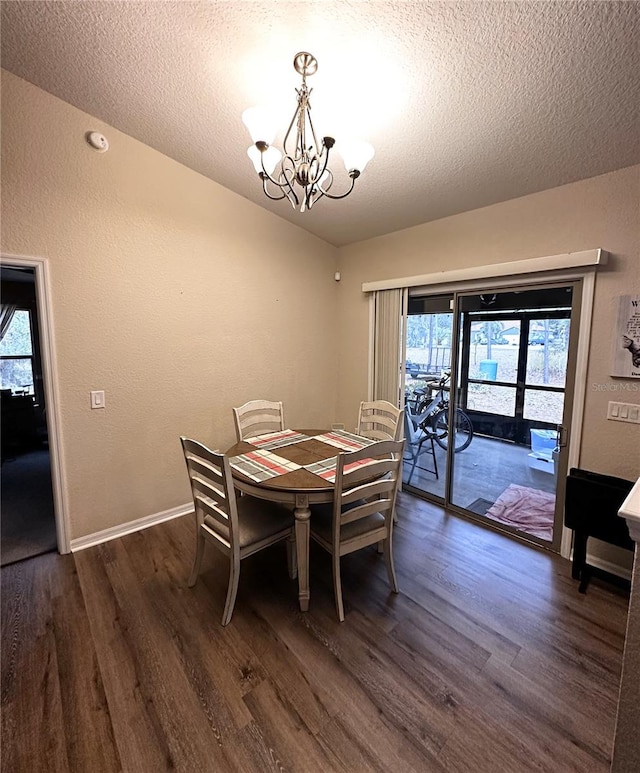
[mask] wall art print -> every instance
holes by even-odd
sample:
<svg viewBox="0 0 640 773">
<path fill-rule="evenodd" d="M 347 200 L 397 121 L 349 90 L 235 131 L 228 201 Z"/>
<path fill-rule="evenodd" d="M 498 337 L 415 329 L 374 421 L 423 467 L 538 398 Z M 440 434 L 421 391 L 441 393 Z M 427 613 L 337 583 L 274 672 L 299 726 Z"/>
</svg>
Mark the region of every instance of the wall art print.
<svg viewBox="0 0 640 773">
<path fill-rule="evenodd" d="M 630 378 L 640 378 L 640 295 L 623 295 L 619 299 L 618 315 L 614 342 L 612 376 Z"/>
</svg>

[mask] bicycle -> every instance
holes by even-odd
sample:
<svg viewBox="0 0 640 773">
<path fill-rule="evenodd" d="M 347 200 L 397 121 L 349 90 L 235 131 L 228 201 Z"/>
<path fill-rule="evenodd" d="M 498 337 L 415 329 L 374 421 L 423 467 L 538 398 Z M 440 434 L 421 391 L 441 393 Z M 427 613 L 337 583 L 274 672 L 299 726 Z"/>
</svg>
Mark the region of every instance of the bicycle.
<svg viewBox="0 0 640 773">
<path fill-rule="evenodd" d="M 449 397 L 444 393 L 448 391 L 446 385 L 450 378 L 450 371 L 444 371 L 441 377 L 432 380 L 423 387 L 414 390 L 412 398 L 408 394 L 405 399 L 409 412 L 409 416 L 415 427 L 419 427 L 443 449 L 447 451 L 449 440 Z M 453 432 L 454 440 L 454 452 L 458 453 L 466 449 L 473 439 L 473 425 L 468 415 L 460 408 L 455 408 Z"/>
</svg>

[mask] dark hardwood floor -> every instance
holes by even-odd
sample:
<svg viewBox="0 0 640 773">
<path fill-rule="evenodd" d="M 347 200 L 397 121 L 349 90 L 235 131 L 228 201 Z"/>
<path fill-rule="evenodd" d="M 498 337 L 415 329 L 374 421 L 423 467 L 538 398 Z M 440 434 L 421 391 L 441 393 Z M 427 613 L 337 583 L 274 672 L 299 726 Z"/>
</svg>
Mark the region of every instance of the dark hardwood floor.
<svg viewBox="0 0 640 773">
<path fill-rule="evenodd" d="M 608 771 L 611 754 L 627 607 L 625 594 L 594 579 L 586 595 L 579 594 L 567 561 L 508 539 L 403 493 L 394 537 L 400 595 L 389 593 L 383 559 L 371 548 L 342 559 L 346 621 L 340 625 L 335 617 L 329 556 L 311 546 L 311 611 L 298 612 L 296 583 L 288 579 L 284 544 L 244 560 L 234 616 L 227 629 L 220 626 L 227 576 L 227 561 L 213 549 L 206 554 L 202 577 L 193 590 L 186 586 L 194 546 L 192 518 L 178 519 L 70 556 L 46 555 L 2 568 L 2 770 L 7 773 L 132 771 L 143 773 L 170 770 L 200 773 L 231 771 L 451 771 L 482 773 L 537 771 Z"/>
</svg>

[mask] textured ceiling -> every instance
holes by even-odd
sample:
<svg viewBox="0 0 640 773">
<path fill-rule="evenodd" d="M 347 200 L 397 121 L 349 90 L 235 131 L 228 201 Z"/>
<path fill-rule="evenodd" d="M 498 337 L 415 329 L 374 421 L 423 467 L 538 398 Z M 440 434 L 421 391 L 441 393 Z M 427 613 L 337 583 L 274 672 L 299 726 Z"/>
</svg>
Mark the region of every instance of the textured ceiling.
<svg viewBox="0 0 640 773">
<path fill-rule="evenodd" d="M 640 4 L 635 2 L 297 2 L 29 2 L 2 2 L 2 66 L 51 93 L 334 244 L 341 245 L 599 174 L 640 162 Z M 285 128 L 293 112 L 299 79 L 291 63 L 299 50 L 308 50 L 319 59 L 318 73 L 311 78 L 313 119 L 320 134 L 358 135 L 374 144 L 376 154 L 349 197 L 341 201 L 322 200 L 311 212 L 299 213 L 284 201 L 268 202 L 245 152 L 251 141 L 241 121 L 242 110 L 254 104 L 280 105 Z M 337 158 L 333 166 L 342 182 L 343 163 Z"/>
</svg>

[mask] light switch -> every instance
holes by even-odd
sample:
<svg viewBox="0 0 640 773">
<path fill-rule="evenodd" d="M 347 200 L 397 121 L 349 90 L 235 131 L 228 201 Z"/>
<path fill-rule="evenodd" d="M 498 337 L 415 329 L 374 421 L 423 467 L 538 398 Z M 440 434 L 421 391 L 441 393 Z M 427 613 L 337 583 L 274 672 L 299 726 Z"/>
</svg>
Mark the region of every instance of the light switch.
<svg viewBox="0 0 640 773">
<path fill-rule="evenodd" d="M 91 409 L 105 408 L 105 391 L 90 391 L 91 399 Z"/>
<path fill-rule="evenodd" d="M 611 420 L 632 423 L 640 423 L 640 407 L 638 404 L 617 402 L 609 401 L 607 409 L 607 418 Z"/>
</svg>

